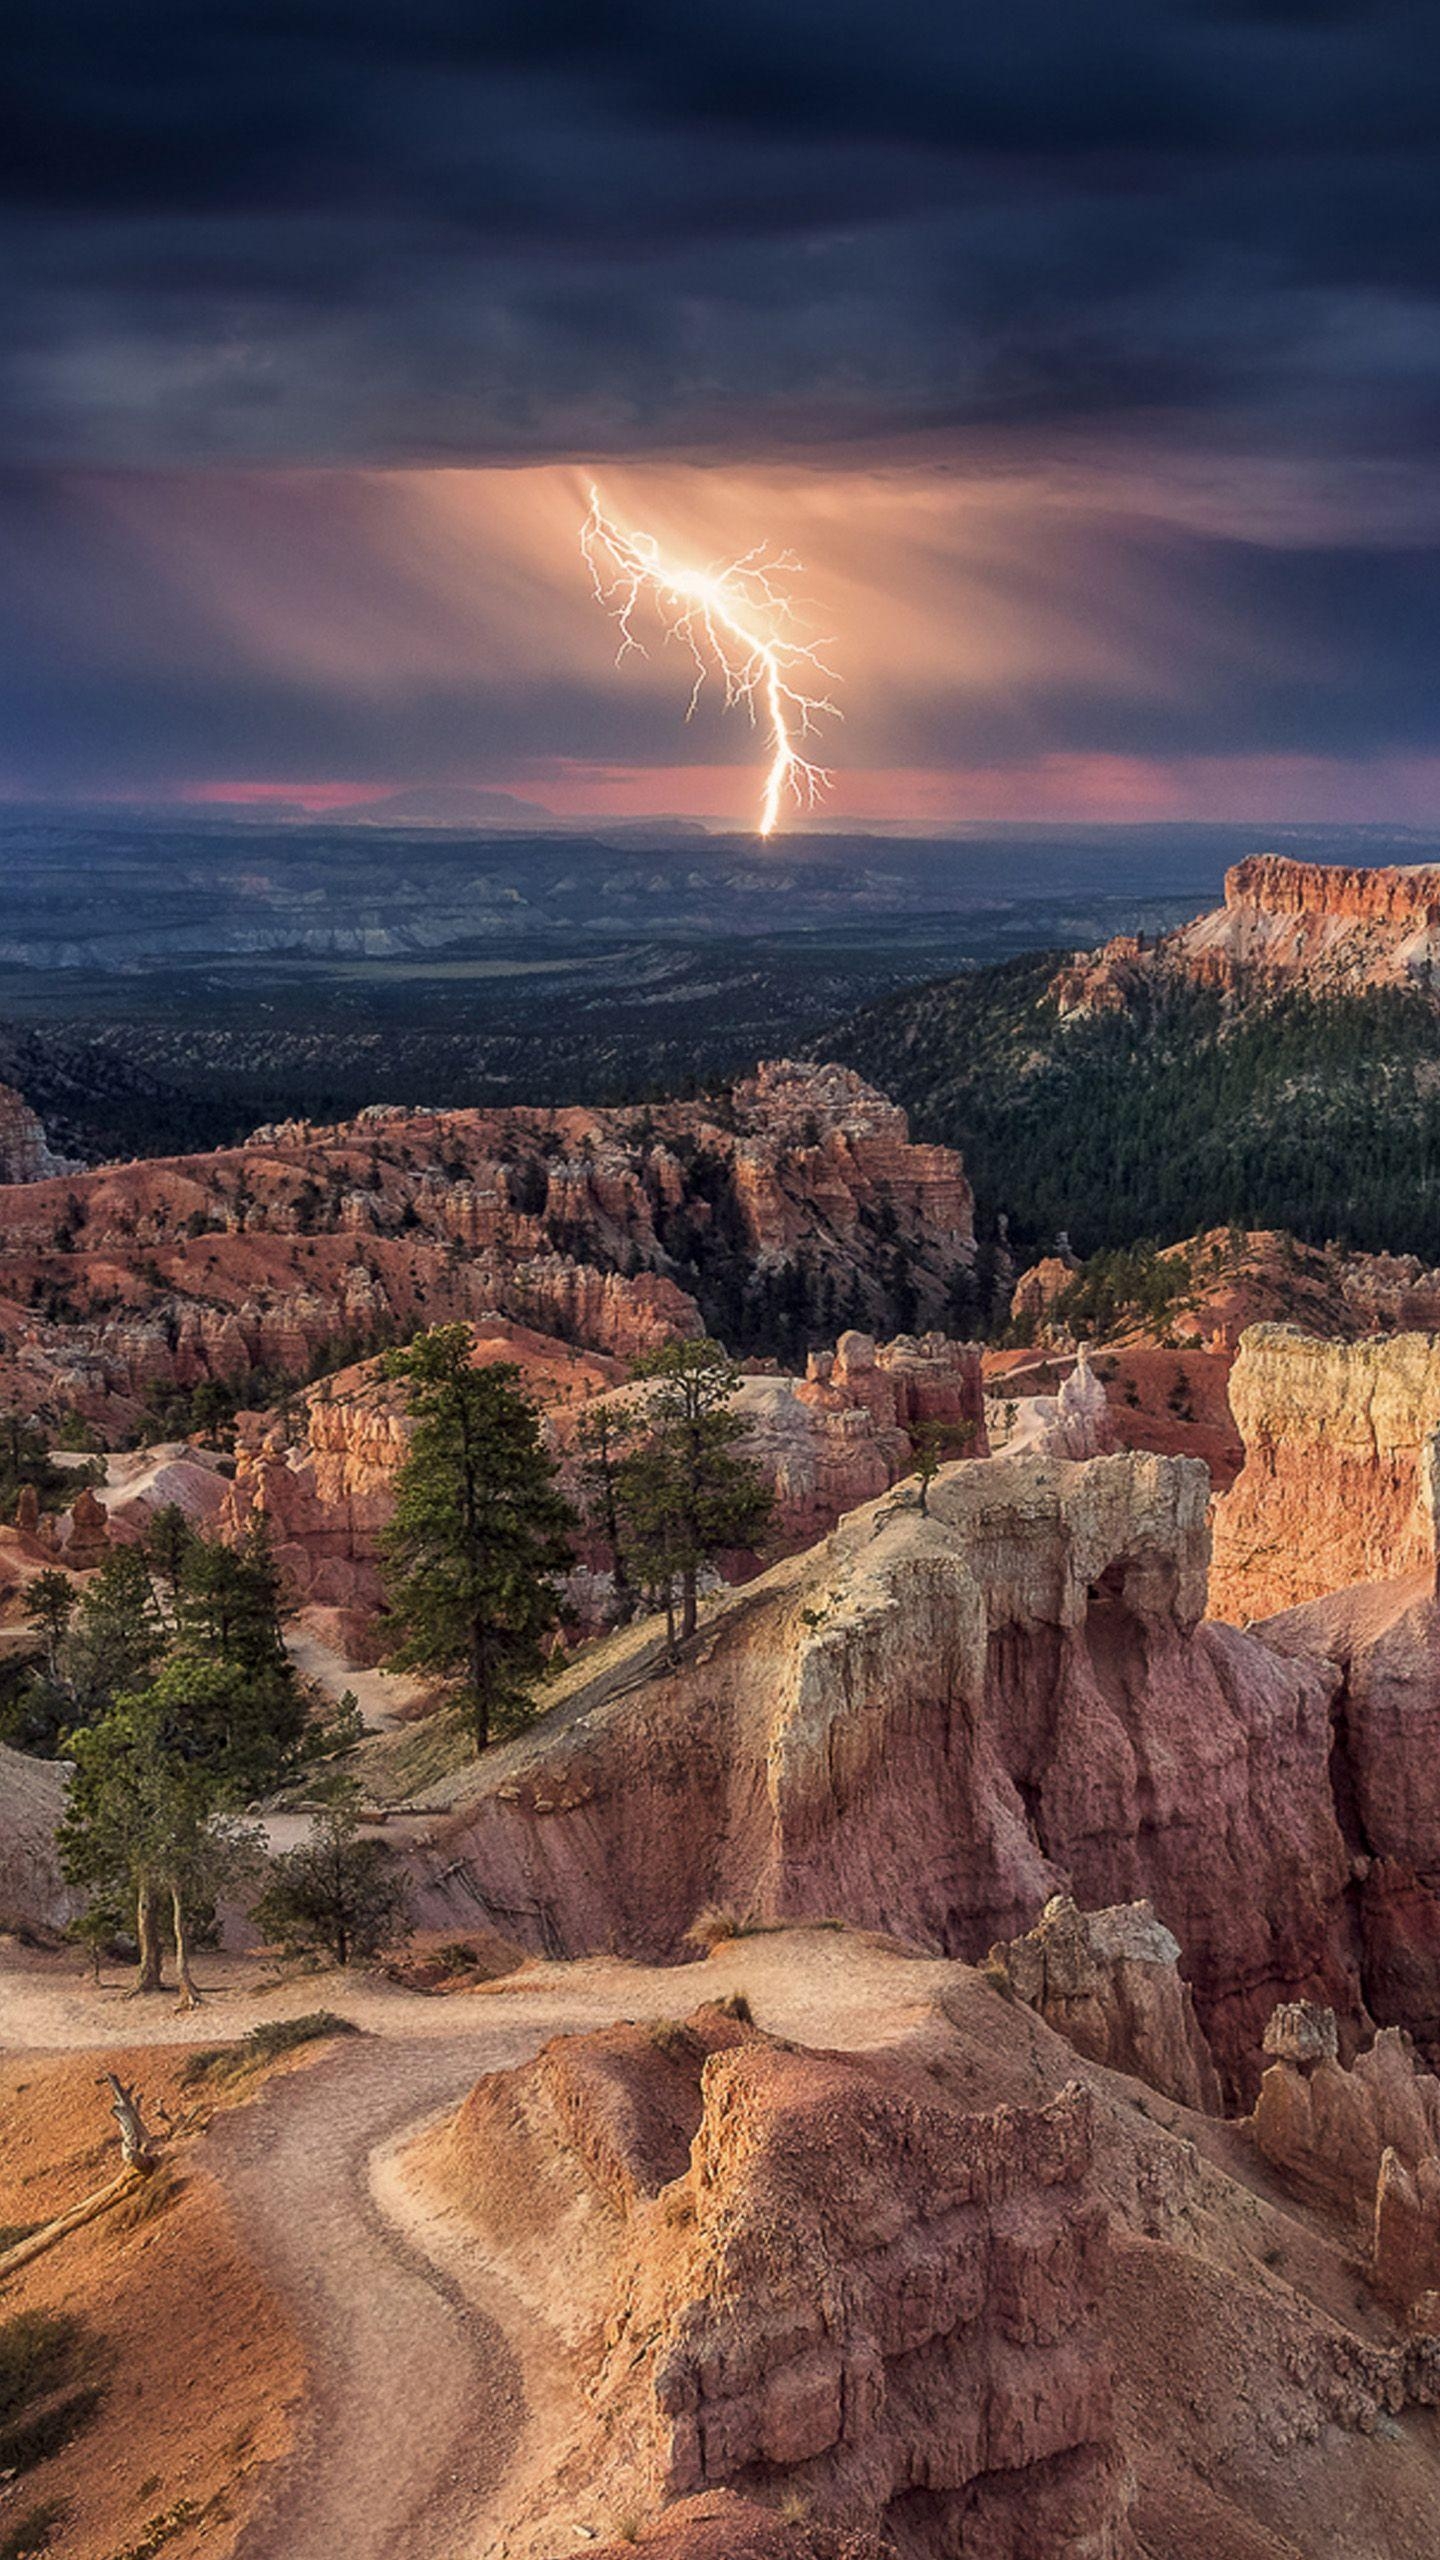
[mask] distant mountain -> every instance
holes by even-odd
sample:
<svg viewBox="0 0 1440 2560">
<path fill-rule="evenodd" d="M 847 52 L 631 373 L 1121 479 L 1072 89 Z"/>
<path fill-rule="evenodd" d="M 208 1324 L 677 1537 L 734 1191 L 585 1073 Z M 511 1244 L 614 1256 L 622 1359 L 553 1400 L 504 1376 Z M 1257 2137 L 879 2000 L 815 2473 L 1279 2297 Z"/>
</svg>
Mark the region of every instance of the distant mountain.
<svg viewBox="0 0 1440 2560">
<path fill-rule="evenodd" d="M 567 822 L 545 807 L 505 791 L 460 785 L 432 785 L 396 791 L 356 805 L 344 813 L 353 822 L 446 827 L 491 827 L 532 831 L 563 828 Z"/>
</svg>

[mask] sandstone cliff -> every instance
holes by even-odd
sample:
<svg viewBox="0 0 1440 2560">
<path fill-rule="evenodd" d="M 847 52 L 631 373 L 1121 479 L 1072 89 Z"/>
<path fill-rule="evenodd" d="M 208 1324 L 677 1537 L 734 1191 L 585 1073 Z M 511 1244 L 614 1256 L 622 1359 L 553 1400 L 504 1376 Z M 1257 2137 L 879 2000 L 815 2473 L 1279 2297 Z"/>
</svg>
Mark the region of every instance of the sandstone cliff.
<svg viewBox="0 0 1440 2560">
<path fill-rule="evenodd" d="M 412 2172 L 478 2244 L 500 2317 L 530 2340 L 554 2407 L 543 2474 L 532 2466 L 506 2525 L 511 2560 L 552 2560 L 595 2533 L 609 2560 L 634 2547 L 679 2560 L 840 2560 L 823 2536 L 856 2533 L 842 2560 L 872 2560 L 870 2534 L 901 2560 L 1133 2560 L 1388 2560 L 1424 2552 L 1433 2529 L 1437 2344 L 1402 2334 L 1385 2306 L 1355 2282 L 1354 2230 L 1277 2183 L 1245 2135 L 1084 2060 L 1040 2018 L 963 1965 L 927 1964 L 831 1930 L 732 1940 L 697 1969 L 700 1985 L 747 1994 L 739 2018 L 712 1999 L 687 2018 L 563 2038 L 531 2061 L 486 2077 L 449 2123 L 422 2137 Z M 815 2050 L 826 2019 L 849 2052 Z M 697 2463 L 720 2487 L 682 2490 Z"/>
<path fill-rule="evenodd" d="M 1331 866 L 1260 854 L 1227 871 L 1223 906 L 1147 946 L 1134 936 L 1121 937 L 1092 954 L 1081 953 L 1057 976 L 1052 990 L 1063 1013 L 1109 1011 L 1129 1006 L 1143 988 L 1171 978 L 1232 993 L 1282 984 L 1324 993 L 1352 993 L 1383 986 L 1415 986 L 1431 991 L 1440 954 L 1440 869 Z"/>
<path fill-rule="evenodd" d="M 1020 1935 L 1057 1890 L 1095 1907 L 1146 1897 L 1180 1942 L 1202 2024 L 1229 2081 L 1246 2082 L 1275 1999 L 1320 1991 L 1357 2026 L 1364 2013 L 1345 1897 L 1351 1867 L 1328 1788 L 1333 1670 L 1284 1657 L 1229 1627 L 1205 1624 L 1207 1478 L 1194 1462 L 1116 1455 L 1081 1464 L 1003 1459 L 942 1470 L 925 1519 L 910 1496 L 856 1512 L 826 1542 L 721 1603 L 676 1669 L 667 1670 L 642 1629 L 552 1718 L 436 1793 L 453 1809 L 420 1859 L 426 1918 L 443 1927 L 474 1908 L 552 1953 L 598 1947 L 671 1954 L 706 1905 L 769 1917 L 832 1914 L 977 1958 L 996 1940 Z"/>
<path fill-rule="evenodd" d="M 986 1451 L 979 1348 L 934 1335 L 883 1344 L 852 1330 L 832 1353 L 812 1354 L 805 1379 L 760 1373 L 743 1378 L 734 1407 L 746 1426 L 743 1446 L 776 1494 L 771 1549 L 807 1543 L 911 1470 L 913 1433 L 932 1422 L 977 1456 Z M 222 1504 L 221 1534 L 238 1538 L 258 1515 L 265 1517 L 288 1588 L 297 1598 L 366 1613 L 380 1604 L 380 1537 L 393 1512 L 393 1480 L 409 1439 L 398 1392 L 373 1361 L 319 1382 L 280 1412 L 241 1416 L 235 1479 Z M 474 1326 L 475 1358 L 518 1365 L 527 1391 L 541 1408 L 566 1491 L 579 1503 L 575 1423 L 591 1399 L 609 1394 L 624 1406 L 633 1399 L 616 1361 L 499 1318 Z M 582 1623 L 599 1622 L 611 1595 L 603 1552 L 581 1534 L 571 1602 Z"/>
<path fill-rule="evenodd" d="M 1215 1613 L 1238 1621 L 1268 1615 L 1350 1584 L 1396 1577 L 1435 1564 L 1433 1496 L 1424 1452 L 1440 1421 L 1440 1334 L 1405 1334 L 1342 1342 L 1310 1336 L 1292 1327 L 1265 1325 L 1244 1334 L 1230 1380 L 1230 1405 L 1245 1446 L 1245 1463 L 1233 1487 L 1216 1506 L 1211 1604 Z"/>
</svg>

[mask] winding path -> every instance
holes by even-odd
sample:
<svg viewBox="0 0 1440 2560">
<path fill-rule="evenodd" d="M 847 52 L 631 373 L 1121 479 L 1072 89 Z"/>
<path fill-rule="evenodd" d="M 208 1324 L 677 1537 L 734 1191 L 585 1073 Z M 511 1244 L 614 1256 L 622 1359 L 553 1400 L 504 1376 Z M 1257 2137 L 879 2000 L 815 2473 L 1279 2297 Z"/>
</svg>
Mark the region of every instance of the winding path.
<svg viewBox="0 0 1440 2560">
<path fill-rule="evenodd" d="M 377 2147 L 460 2098 L 481 2069 L 517 2059 L 538 2041 L 534 2027 L 483 2039 L 483 2058 L 474 2035 L 421 2042 L 348 2041 L 318 2064 L 274 2083 L 260 2103 L 216 2123 L 206 2155 L 234 2203 L 247 2244 L 296 2317 L 316 2382 L 296 2456 L 281 2467 L 237 2549 L 236 2560 L 426 2560 L 467 2549 L 481 2497 L 497 2482 L 518 2441 L 524 2410 L 518 2374 L 500 2331 L 439 2268 L 383 2217 L 374 2199 L 370 2166 Z"/>
<path fill-rule="evenodd" d="M 235 2560 L 485 2560 L 504 2548 L 505 2479 L 532 2417 L 514 2341 L 480 2298 L 486 2270 L 409 2202 L 385 2155 L 464 2095 L 481 2074 L 528 2058 L 550 2036 L 628 2017 L 673 2015 L 701 2000 L 745 1989 L 762 2024 L 807 2042 L 855 2047 L 887 2041 L 924 2012 L 952 1968 L 940 1962 L 901 1959 L 873 1941 L 802 1929 L 734 1941 L 694 1968 L 651 1968 L 603 1958 L 540 1968 L 489 1995 L 435 2001 L 363 1979 L 295 1982 L 278 1992 L 243 1986 L 233 1962 L 214 1958 L 205 1969 L 218 1986 L 197 2016 L 177 2018 L 168 2002 L 135 2006 L 79 1983 L 71 1965 L 22 1961 L 0 1981 L 0 2043 L 35 2051 L 210 2040 L 328 2001 L 369 2031 L 274 2079 L 254 2103 L 215 2119 L 200 2156 L 231 2202 L 243 2240 L 293 2316 L 307 2353 L 311 2385 L 294 2454 L 277 2466 L 236 2548 Z M 537 2408 L 528 2455 L 544 2454 L 545 2412 Z"/>
</svg>

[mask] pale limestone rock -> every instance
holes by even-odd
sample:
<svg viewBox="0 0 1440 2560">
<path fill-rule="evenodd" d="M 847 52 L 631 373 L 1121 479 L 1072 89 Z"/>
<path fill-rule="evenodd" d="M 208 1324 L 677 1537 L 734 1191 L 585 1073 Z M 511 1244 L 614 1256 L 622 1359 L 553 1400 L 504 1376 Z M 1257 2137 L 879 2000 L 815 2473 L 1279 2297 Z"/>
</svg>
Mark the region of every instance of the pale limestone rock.
<svg viewBox="0 0 1440 2560">
<path fill-rule="evenodd" d="M 1142 2079 L 1163 2094 L 1200 2111 L 1219 2112 L 1222 2095 L 1212 2056 L 1194 2012 L 1190 1989 L 1178 1971 L 1181 1949 L 1175 1936 L 1159 1922 L 1148 1900 L 1083 1913 L 1071 1896 L 1052 1896 L 1035 1927 L 1024 1937 L 993 1949 L 988 1962 L 1016 1997 L 1035 2009 L 1085 2057 Z"/>
</svg>

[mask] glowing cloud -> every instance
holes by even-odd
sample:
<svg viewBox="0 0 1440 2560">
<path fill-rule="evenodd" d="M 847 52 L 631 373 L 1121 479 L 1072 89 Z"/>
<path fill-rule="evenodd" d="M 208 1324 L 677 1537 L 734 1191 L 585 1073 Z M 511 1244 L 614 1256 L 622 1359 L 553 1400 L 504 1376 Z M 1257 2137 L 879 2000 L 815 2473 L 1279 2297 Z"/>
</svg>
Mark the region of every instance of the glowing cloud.
<svg viewBox="0 0 1440 2560">
<path fill-rule="evenodd" d="M 822 717 L 843 717 L 827 693 L 809 688 L 837 681 L 817 652 L 828 643 L 807 643 L 798 636 L 794 607 L 780 584 L 800 568 L 793 555 L 757 545 L 727 564 L 698 569 L 666 557 L 653 535 L 621 528 L 604 511 L 598 489 L 592 486 L 580 541 L 598 599 L 613 616 L 622 635 L 617 664 L 631 651 L 646 654 L 635 629 L 635 616 L 646 602 L 653 604 L 665 641 L 678 640 L 688 650 L 695 672 L 685 719 L 692 717 L 708 674 L 722 684 L 726 709 L 743 706 L 755 726 L 765 726 L 770 752 L 757 832 L 764 838 L 773 834 L 786 795 L 801 807 L 812 807 L 829 784 L 829 773 L 801 752 Z"/>
</svg>

